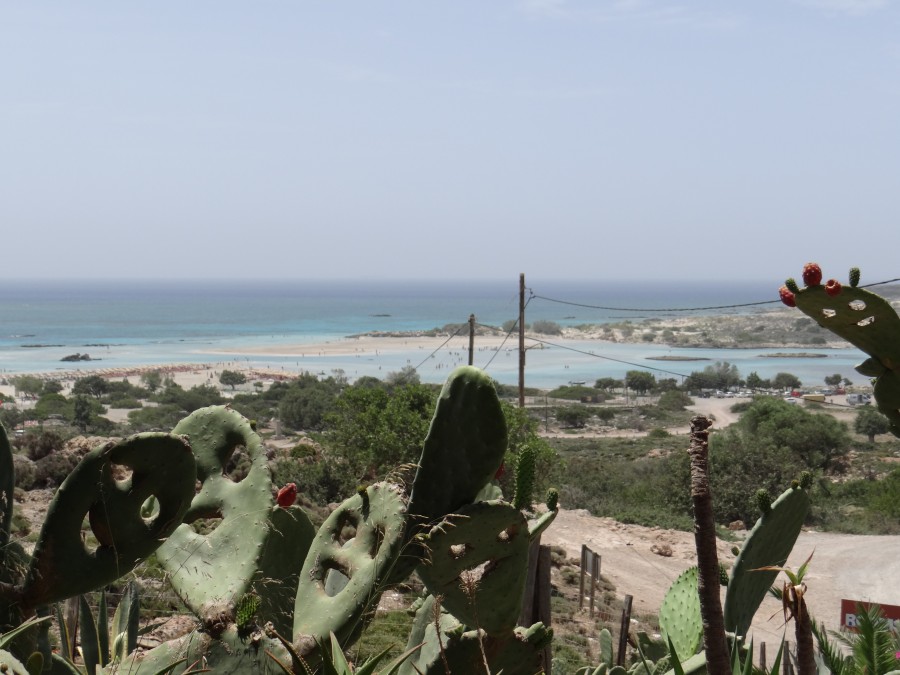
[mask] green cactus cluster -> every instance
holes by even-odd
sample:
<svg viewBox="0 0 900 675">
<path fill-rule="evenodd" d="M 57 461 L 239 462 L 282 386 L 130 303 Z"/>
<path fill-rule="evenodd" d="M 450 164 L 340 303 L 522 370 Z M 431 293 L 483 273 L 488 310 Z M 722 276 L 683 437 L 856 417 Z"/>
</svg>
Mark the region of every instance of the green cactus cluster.
<svg viewBox="0 0 900 675">
<path fill-rule="evenodd" d="M 390 480 L 363 487 L 339 505 L 317 531 L 301 507 L 277 505 L 264 450 L 253 424 L 228 407 L 214 406 L 191 413 L 169 434 L 143 434 L 93 450 L 58 489 L 31 557 L 9 539 L 13 477 L 11 454 L 6 434 L 0 434 L 0 573 L 0 617 L 10 629 L 48 604 L 106 586 L 154 552 L 177 595 L 198 619 L 194 632 L 145 653 L 124 658 L 116 646 L 116 667 L 134 674 L 183 673 L 197 663 L 217 673 L 304 672 L 357 638 L 371 618 L 383 590 L 417 570 L 429 591 L 410 640 L 410 661 L 399 672 L 445 672 L 444 662 L 456 664 L 452 672 L 469 672 L 466 665 L 476 659 L 496 672 L 534 674 L 552 632 L 541 624 L 517 628 L 526 574 L 529 545 L 555 518 L 558 496 L 550 497 L 549 510 L 528 519 L 523 511 L 502 500 L 493 482 L 507 446 L 505 420 L 491 379 L 473 367 L 456 370 L 444 384 L 412 484 Z M 238 447 L 250 458 L 250 468 L 240 481 L 227 476 L 225 466 Z M 81 527 L 87 517 L 97 545 L 82 542 Z M 109 650 L 99 650 L 95 665 L 111 662 Z M 33 649 L 12 649 L 19 660 Z M 8 661 L 13 672 L 22 665 Z"/>
</svg>

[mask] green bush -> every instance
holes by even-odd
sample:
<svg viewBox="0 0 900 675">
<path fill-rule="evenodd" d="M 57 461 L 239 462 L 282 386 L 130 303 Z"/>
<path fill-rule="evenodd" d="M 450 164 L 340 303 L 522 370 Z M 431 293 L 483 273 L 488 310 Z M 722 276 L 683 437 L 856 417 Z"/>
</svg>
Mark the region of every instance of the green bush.
<svg viewBox="0 0 900 675">
<path fill-rule="evenodd" d="M 676 390 L 670 390 L 663 393 L 658 399 L 657 406 L 663 410 L 676 411 L 683 411 L 686 407 L 694 404 L 693 399 L 684 392 Z"/>
</svg>

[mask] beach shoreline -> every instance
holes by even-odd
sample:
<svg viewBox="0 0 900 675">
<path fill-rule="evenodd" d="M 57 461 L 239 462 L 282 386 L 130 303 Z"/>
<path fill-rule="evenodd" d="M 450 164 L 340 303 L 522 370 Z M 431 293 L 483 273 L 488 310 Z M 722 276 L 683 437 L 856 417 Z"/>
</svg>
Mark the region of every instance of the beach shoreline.
<svg viewBox="0 0 900 675">
<path fill-rule="evenodd" d="M 623 377 L 629 369 L 653 370 L 658 377 L 684 376 L 717 360 L 736 362 L 744 376 L 754 371 L 804 369 L 796 363 L 822 362 L 802 380 L 819 379 L 821 370 L 851 374 L 845 362 L 848 343 L 830 338 L 811 345 L 806 333 L 795 329 L 797 315 L 782 311 L 770 311 L 753 315 L 723 315 L 715 317 L 681 317 L 563 327 L 558 334 L 526 333 L 529 386 L 548 389 L 568 381 L 594 380 L 604 376 Z M 76 379 L 94 374 L 113 379 L 136 378 L 149 371 L 159 371 L 184 387 L 217 383 L 222 369 L 241 371 L 249 381 L 271 382 L 309 374 L 345 377 L 351 382 L 363 376 L 384 377 L 409 366 L 419 371 L 423 382 L 441 383 L 453 368 L 468 363 L 469 335 L 424 331 L 373 332 L 309 341 L 284 336 L 285 341 L 273 343 L 264 338 L 217 344 L 187 352 L 197 358 L 186 362 L 184 350 L 176 355 L 182 361 L 166 361 L 164 353 L 155 363 L 143 359 L 140 350 L 116 355 L 115 348 L 109 358 L 80 362 L 78 368 L 58 367 L 37 372 L 6 367 L 0 374 L 0 380 L 28 374 L 69 385 Z M 508 384 L 517 381 L 518 335 L 480 330 L 474 337 L 474 365 L 489 370 L 498 381 Z M 844 362 L 831 364 L 828 355 L 840 356 Z M 752 330 L 756 338 L 751 342 L 741 338 Z"/>
</svg>

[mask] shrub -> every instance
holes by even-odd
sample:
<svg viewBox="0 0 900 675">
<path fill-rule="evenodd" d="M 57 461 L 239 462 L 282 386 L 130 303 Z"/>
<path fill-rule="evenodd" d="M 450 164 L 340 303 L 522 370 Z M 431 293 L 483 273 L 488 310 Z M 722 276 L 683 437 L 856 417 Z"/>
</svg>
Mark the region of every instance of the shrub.
<svg viewBox="0 0 900 675">
<path fill-rule="evenodd" d="M 27 455 L 29 459 L 36 461 L 41 459 L 52 453 L 60 451 L 63 447 L 64 443 L 64 439 L 57 433 L 50 431 L 43 431 L 35 433 L 30 433 L 18 438 L 15 442 L 16 447 Z"/>
<path fill-rule="evenodd" d="M 35 464 L 31 459 L 20 454 L 14 454 L 13 458 L 15 477 L 15 487 L 25 490 L 30 490 L 34 485 L 35 479 L 37 474 Z"/>
<path fill-rule="evenodd" d="M 35 474 L 34 487 L 57 487 L 74 470 L 81 458 L 76 453 L 62 452 L 55 452 L 35 462 Z"/>
<path fill-rule="evenodd" d="M 684 392 L 675 390 L 670 390 L 663 393 L 659 398 L 657 405 L 664 410 L 677 411 L 685 410 L 686 406 L 693 405 L 694 402 L 692 398 Z"/>
<path fill-rule="evenodd" d="M 538 320 L 533 323 L 532 328 L 534 332 L 547 335 L 559 335 L 563 332 L 561 327 L 557 322 L 546 320 Z"/>
</svg>

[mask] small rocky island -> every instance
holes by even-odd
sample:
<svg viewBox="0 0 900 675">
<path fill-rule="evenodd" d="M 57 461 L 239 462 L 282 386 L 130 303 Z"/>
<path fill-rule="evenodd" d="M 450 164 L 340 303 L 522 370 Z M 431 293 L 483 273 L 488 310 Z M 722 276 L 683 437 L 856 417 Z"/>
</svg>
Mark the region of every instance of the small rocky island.
<svg viewBox="0 0 900 675">
<path fill-rule="evenodd" d="M 88 354 L 75 353 L 75 354 L 68 355 L 61 358 L 60 361 L 65 362 L 92 361 L 101 359 L 94 359 Z"/>
</svg>

